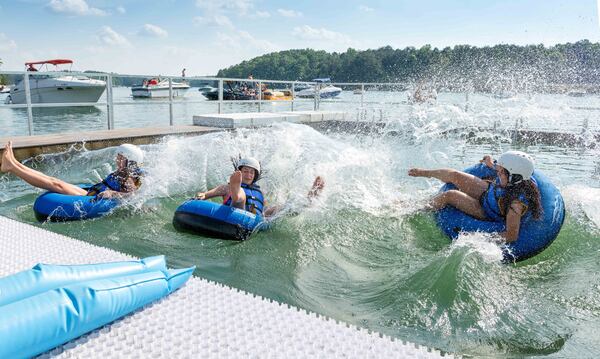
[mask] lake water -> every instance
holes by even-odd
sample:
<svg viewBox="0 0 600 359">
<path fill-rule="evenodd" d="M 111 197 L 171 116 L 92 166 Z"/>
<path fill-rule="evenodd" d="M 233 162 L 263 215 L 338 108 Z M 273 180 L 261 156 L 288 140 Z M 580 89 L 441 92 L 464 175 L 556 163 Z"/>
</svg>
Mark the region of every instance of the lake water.
<svg viewBox="0 0 600 359">
<path fill-rule="evenodd" d="M 164 253 L 174 267 L 197 265 L 196 275 L 406 340 L 456 353 L 477 356 L 501 356 L 597 357 L 600 353 L 598 330 L 600 323 L 600 150 L 592 135 L 600 129 L 598 117 L 600 98 L 553 95 L 518 96 L 510 99 L 496 99 L 480 94 L 470 94 L 467 112 L 464 94 L 441 93 L 435 105 L 406 105 L 406 93 L 366 92 L 367 109 L 359 112 L 360 96 L 345 91 L 339 100 L 320 104 L 322 109 L 345 109 L 363 120 L 387 123 L 386 131 L 376 134 L 319 132 L 305 125 L 283 124 L 252 130 L 245 129 L 186 138 L 170 137 L 157 144 L 143 146 L 148 174 L 140 193 L 114 214 L 100 219 L 58 224 L 37 224 L 31 205 L 40 192 L 11 176 L 0 175 L 0 214 L 23 222 L 140 257 Z M 500 264 L 500 249 L 482 234 L 464 235 L 452 243 L 437 229 L 433 216 L 420 208 L 441 187 L 438 181 L 407 177 L 407 169 L 414 166 L 464 168 L 478 161 L 485 154 L 498 154 L 512 148 L 533 154 L 537 166 L 561 189 L 567 208 L 567 217 L 561 233 L 551 246 L 535 257 L 515 265 Z M 238 244 L 176 232 L 171 223 L 175 208 L 194 193 L 226 182 L 232 169 L 230 158 L 241 153 L 259 158 L 267 172 L 262 182 L 269 203 L 284 204 L 298 215 L 281 217 L 270 230 L 256 234 L 249 240 Z M 114 148 L 95 151 L 75 150 L 25 161 L 30 166 L 73 183 L 96 182 L 114 168 Z M 168 126 L 168 106 L 150 101 L 134 101 L 128 97 L 128 89 L 116 89 L 115 95 L 122 104 L 115 107 L 115 127 Z M 45 133 L 106 128 L 106 109 L 101 108 L 36 114 L 35 133 Z M 586 140 L 579 146 L 515 143 L 500 130 L 480 132 L 474 141 L 461 135 L 478 127 L 513 128 L 517 123 L 520 128 L 576 133 Z M 216 103 L 202 103 L 199 94 L 193 92 L 174 107 L 176 124 L 190 124 L 193 114 L 216 112 Z M 0 137 L 27 134 L 26 111 L 0 108 Z M 316 175 L 322 175 L 328 184 L 319 200 L 309 206 L 304 197 Z M 262 110 L 289 110 L 290 103 L 263 104 Z M 227 111 L 254 110 L 256 105 L 227 104 Z M 295 107 L 313 109 L 310 100 Z"/>
</svg>

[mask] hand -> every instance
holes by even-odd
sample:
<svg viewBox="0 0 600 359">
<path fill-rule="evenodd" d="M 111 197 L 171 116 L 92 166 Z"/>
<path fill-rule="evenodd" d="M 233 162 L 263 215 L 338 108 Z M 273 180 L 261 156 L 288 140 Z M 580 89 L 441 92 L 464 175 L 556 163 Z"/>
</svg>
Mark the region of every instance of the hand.
<svg viewBox="0 0 600 359">
<path fill-rule="evenodd" d="M 480 163 L 482 163 L 486 165 L 486 166 L 490 168 L 494 168 L 494 164 L 491 156 L 489 155 L 485 155 L 481 161 L 480 159 Z"/>
<path fill-rule="evenodd" d="M 98 194 L 98 198 L 107 199 L 109 199 L 115 197 L 115 191 L 110 190 L 106 189 L 108 190 L 103 191 Z"/>
<path fill-rule="evenodd" d="M 198 192 L 195 197 L 195 199 L 200 200 L 205 200 L 206 196 L 206 193 L 204 192 Z"/>
<path fill-rule="evenodd" d="M 424 174 L 424 170 L 419 168 L 412 168 L 408 170 L 408 175 L 414 177 L 420 177 L 425 176 Z"/>
</svg>

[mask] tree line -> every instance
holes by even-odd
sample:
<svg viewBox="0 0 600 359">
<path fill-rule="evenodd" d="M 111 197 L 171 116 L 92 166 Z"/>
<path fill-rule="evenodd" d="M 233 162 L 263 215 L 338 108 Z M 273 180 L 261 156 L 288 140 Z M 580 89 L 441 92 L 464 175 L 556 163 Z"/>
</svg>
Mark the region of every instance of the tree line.
<svg viewBox="0 0 600 359">
<path fill-rule="evenodd" d="M 374 49 L 359 51 L 351 48 L 342 53 L 302 49 L 288 50 L 266 54 L 219 71 L 217 77 L 245 78 L 251 74 L 256 78 L 279 80 L 290 80 L 309 81 L 315 78 L 329 77 L 335 82 L 397 82 L 409 84 L 422 83 L 441 89 L 493 92 L 504 91 L 565 91 L 572 88 L 584 88 L 591 90 L 600 87 L 600 44 L 583 40 L 574 43 L 558 44 L 553 46 L 535 45 L 520 46 L 503 44 L 483 47 L 460 45 L 439 49 L 426 45 L 420 48 L 409 47 L 402 49 L 394 49 L 390 46 Z"/>
</svg>

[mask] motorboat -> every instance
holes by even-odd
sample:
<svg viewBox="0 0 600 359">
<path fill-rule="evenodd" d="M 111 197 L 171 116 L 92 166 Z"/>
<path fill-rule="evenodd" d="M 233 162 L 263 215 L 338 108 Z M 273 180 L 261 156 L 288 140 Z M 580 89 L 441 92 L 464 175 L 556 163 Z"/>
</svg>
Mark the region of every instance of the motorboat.
<svg viewBox="0 0 600 359">
<path fill-rule="evenodd" d="M 137 98 L 162 98 L 169 97 L 169 79 L 152 78 L 146 80 L 140 85 L 136 85 L 131 88 L 132 97 Z M 173 97 L 183 97 L 191 86 L 186 82 L 179 82 L 171 81 L 171 89 Z"/>
<path fill-rule="evenodd" d="M 104 91 L 106 87 L 106 82 L 101 80 L 94 79 L 81 75 L 65 75 L 52 72 L 70 72 L 72 69 L 64 70 L 59 69 L 59 65 L 72 65 L 73 61 L 66 59 L 55 59 L 43 61 L 25 63 L 26 69 L 29 73 L 29 83 L 31 103 L 92 103 L 97 102 Z M 8 104 L 22 104 L 26 103 L 25 83 L 22 79 L 12 87 L 5 101 Z M 54 65 L 55 69 L 51 71 L 47 71 L 49 65 Z M 46 71 L 39 71 L 44 68 Z"/>
<path fill-rule="evenodd" d="M 570 90 L 566 93 L 568 96 L 575 97 L 583 97 L 587 95 L 587 91 L 586 90 L 572 89 L 574 90 Z"/>
<path fill-rule="evenodd" d="M 0 94 L 10 93 L 10 86 L 6 85 L 0 85 Z"/>
<path fill-rule="evenodd" d="M 353 94 L 357 95 L 361 95 L 365 92 L 363 90 L 359 88 L 360 89 L 357 89 L 353 90 Z"/>
<path fill-rule="evenodd" d="M 241 100 L 258 100 L 257 89 L 251 84 L 245 82 L 239 83 L 235 83 L 230 81 L 226 81 L 223 90 L 223 100 L 231 101 L 234 100 L 240 101 Z M 214 88 L 210 91 L 201 93 L 209 100 L 219 100 L 219 88 Z"/>
<path fill-rule="evenodd" d="M 232 100 L 255 100 L 258 98 L 253 91 L 246 91 L 239 89 L 231 89 L 223 89 L 223 100 L 231 101 Z M 202 93 L 207 99 L 213 101 L 218 100 L 219 94 L 218 89 L 216 88 L 210 91 Z"/>
<path fill-rule="evenodd" d="M 198 90 L 199 91 L 203 94 L 216 90 L 217 89 L 212 86 L 208 85 L 206 85 L 199 87 Z"/>
<path fill-rule="evenodd" d="M 305 98 L 314 98 L 317 90 L 320 98 L 332 98 L 338 96 L 342 92 L 342 88 L 340 88 L 327 83 L 331 80 L 328 78 L 322 78 L 320 79 L 315 79 L 312 81 L 317 83 L 315 86 L 309 87 L 299 91 L 295 91 L 296 97 Z"/>
</svg>

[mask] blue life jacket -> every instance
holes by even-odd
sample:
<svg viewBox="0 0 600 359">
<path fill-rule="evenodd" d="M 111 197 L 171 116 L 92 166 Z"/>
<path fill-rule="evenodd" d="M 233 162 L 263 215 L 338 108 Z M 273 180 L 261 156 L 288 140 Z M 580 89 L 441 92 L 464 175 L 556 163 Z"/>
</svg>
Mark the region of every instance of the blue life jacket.
<svg viewBox="0 0 600 359">
<path fill-rule="evenodd" d="M 482 195 L 480 199 L 480 203 L 488 219 L 494 221 L 504 221 L 506 217 L 506 213 L 504 213 L 505 204 L 503 203 L 506 192 L 506 189 L 500 186 L 500 181 L 497 177 L 495 181 L 490 183 L 487 190 Z M 520 194 L 517 199 L 529 208 L 529 203 L 524 194 Z M 536 186 L 537 184 L 533 178 L 532 179 L 532 180 Z"/>
<path fill-rule="evenodd" d="M 104 191 L 108 189 L 119 192 L 123 192 L 120 182 L 114 172 L 106 177 L 103 181 L 92 186 L 88 191 L 87 196 L 95 196 Z"/>
<path fill-rule="evenodd" d="M 241 186 L 246 195 L 245 210 L 249 212 L 262 215 L 264 207 L 264 196 L 259 186 L 255 184 L 249 185 L 242 183 Z M 231 206 L 232 202 L 231 196 L 230 195 L 224 200 L 223 204 L 226 205 Z"/>
</svg>

